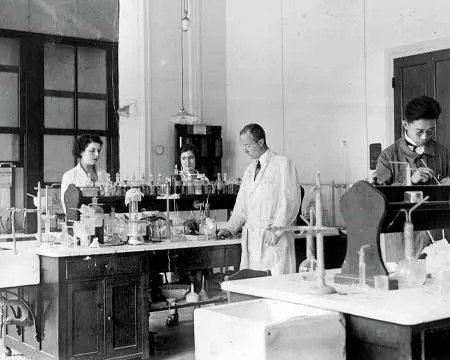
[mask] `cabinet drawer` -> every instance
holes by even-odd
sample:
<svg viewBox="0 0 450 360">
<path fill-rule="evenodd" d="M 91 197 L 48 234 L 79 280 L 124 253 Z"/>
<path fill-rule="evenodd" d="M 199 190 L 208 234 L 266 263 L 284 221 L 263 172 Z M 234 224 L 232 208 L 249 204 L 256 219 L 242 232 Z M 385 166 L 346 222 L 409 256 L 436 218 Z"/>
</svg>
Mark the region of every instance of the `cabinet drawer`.
<svg viewBox="0 0 450 360">
<path fill-rule="evenodd" d="M 66 280 L 92 278 L 97 277 L 112 276 L 124 274 L 140 274 L 143 270 L 143 264 L 142 257 L 138 255 L 128 256 L 89 256 L 81 258 L 66 260 Z"/>
</svg>

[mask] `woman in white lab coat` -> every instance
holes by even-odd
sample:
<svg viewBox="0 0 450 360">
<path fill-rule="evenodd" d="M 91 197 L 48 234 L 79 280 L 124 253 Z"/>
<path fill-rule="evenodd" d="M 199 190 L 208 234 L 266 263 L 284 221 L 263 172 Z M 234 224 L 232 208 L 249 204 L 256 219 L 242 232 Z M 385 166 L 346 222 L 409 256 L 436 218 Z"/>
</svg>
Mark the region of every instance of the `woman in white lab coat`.
<svg viewBox="0 0 450 360">
<path fill-rule="evenodd" d="M 85 134 L 78 137 L 75 142 L 72 153 L 78 162 L 76 166 L 63 174 L 61 185 L 61 199 L 64 211 L 66 212 L 64 201 L 64 195 L 70 183 L 78 187 L 85 187 L 94 186 L 97 184 L 104 184 L 108 181 L 106 171 L 97 168 L 97 162 L 100 155 L 103 143 L 100 137 L 96 135 Z"/>
<path fill-rule="evenodd" d="M 296 268 L 294 240 L 294 233 L 281 231 L 267 231 L 268 226 L 288 226 L 294 224 L 300 207 L 301 197 L 298 176 L 294 163 L 284 156 L 273 152 L 267 147 L 264 130 L 257 124 L 249 124 L 240 131 L 240 141 L 245 153 L 254 160 L 245 170 L 241 185 L 231 217 L 224 229 L 219 230 L 219 236 L 228 237 L 242 229 L 242 252 L 240 269 L 248 268 L 256 270 L 271 270 L 272 274 L 276 275 L 295 272 Z"/>
</svg>

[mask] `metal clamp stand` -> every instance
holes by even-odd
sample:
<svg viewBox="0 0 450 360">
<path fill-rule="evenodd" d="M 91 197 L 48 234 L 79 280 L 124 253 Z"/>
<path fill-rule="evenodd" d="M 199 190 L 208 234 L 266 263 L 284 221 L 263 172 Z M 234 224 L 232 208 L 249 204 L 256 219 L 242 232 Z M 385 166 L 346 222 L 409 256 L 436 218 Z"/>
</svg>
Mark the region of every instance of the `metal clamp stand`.
<svg viewBox="0 0 450 360">
<path fill-rule="evenodd" d="M 316 224 L 314 227 L 310 222 L 310 226 L 295 226 L 273 227 L 268 228 L 273 231 L 279 230 L 284 231 L 297 231 L 306 232 L 311 236 L 316 236 L 316 254 L 317 258 L 316 279 L 315 285 L 310 288 L 308 292 L 315 294 L 331 294 L 336 293 L 336 290 L 332 287 L 326 284 L 325 277 L 324 247 L 324 237 L 323 233 L 332 230 L 337 230 L 333 227 L 324 227 L 322 220 L 322 206 L 321 191 L 320 172 L 317 172 L 316 185 L 315 189 L 316 193 L 315 209 L 316 215 Z"/>
</svg>

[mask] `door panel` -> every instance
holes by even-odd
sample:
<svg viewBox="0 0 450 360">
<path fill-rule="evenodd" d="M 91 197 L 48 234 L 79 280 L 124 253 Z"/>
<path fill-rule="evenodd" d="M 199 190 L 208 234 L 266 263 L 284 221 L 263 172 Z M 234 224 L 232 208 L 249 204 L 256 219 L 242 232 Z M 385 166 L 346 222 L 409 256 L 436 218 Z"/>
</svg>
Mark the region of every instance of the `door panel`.
<svg viewBox="0 0 450 360">
<path fill-rule="evenodd" d="M 404 108 L 408 101 L 417 96 L 426 95 L 436 98 L 440 103 L 442 107 L 442 111 L 437 126 L 437 140 L 450 150 L 450 122 L 448 121 L 450 114 L 450 49 L 443 50 L 394 59 L 394 76 L 395 80 L 394 95 L 394 131 L 396 140 L 402 135 L 401 130 L 401 121 L 403 117 Z"/>
<path fill-rule="evenodd" d="M 103 281 L 85 281 L 81 282 L 68 284 L 68 358 L 73 359 L 99 359 L 104 358 L 104 328 Z"/>
<path fill-rule="evenodd" d="M 444 145 L 448 149 L 450 149 L 450 126 L 449 122 L 450 118 L 450 54 L 447 50 L 445 53 L 441 53 L 441 52 L 434 57 L 435 67 L 436 97 L 441 104 L 442 110 L 437 127 L 437 137 L 440 143 Z"/>
<path fill-rule="evenodd" d="M 147 314 L 143 314 L 141 301 L 142 295 L 142 287 L 140 281 L 140 277 L 132 277 L 128 278 L 117 278 L 106 280 L 106 309 L 105 313 L 106 321 L 105 325 L 106 337 L 106 357 L 113 357 L 134 354 L 142 351 L 142 338 L 140 335 L 142 332 L 142 321 L 146 321 Z"/>
<path fill-rule="evenodd" d="M 395 140 L 402 136 L 402 130 L 401 122 L 404 118 L 404 109 L 407 103 L 414 98 L 423 95 L 433 96 L 432 76 L 430 71 L 431 63 L 427 57 L 422 55 L 411 56 L 411 57 L 395 59 L 394 62 L 394 76 L 395 80 L 394 97 L 394 128 Z"/>
</svg>

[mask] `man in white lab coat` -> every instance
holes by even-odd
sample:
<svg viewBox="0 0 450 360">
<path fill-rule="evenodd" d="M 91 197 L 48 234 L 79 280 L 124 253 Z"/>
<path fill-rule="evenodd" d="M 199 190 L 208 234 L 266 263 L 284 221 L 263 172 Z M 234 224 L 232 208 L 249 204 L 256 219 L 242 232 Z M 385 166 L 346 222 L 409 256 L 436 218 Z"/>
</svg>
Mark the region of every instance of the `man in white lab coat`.
<svg viewBox="0 0 450 360">
<path fill-rule="evenodd" d="M 228 237 L 242 229 L 242 252 L 240 269 L 271 270 L 272 275 L 291 273 L 296 271 L 294 232 L 274 231 L 268 231 L 267 226 L 289 226 L 295 223 L 296 217 L 300 207 L 301 197 L 298 176 L 294 163 L 284 156 L 276 153 L 267 147 L 264 129 L 259 124 L 248 124 L 240 131 L 240 141 L 244 152 L 253 160 L 244 173 L 241 185 L 231 217 L 224 228 L 219 231 L 219 236 Z"/>
</svg>

